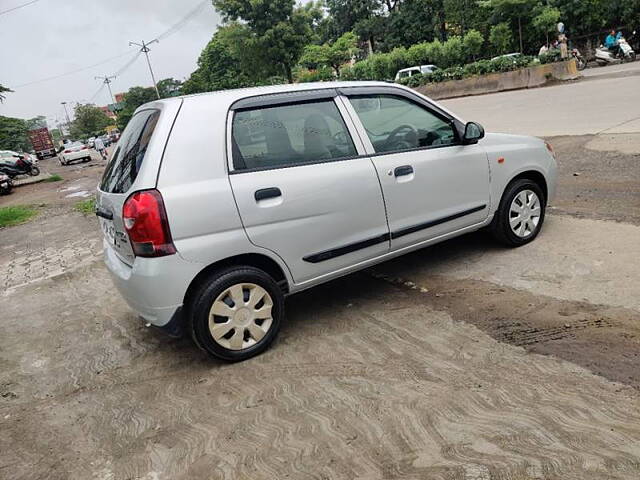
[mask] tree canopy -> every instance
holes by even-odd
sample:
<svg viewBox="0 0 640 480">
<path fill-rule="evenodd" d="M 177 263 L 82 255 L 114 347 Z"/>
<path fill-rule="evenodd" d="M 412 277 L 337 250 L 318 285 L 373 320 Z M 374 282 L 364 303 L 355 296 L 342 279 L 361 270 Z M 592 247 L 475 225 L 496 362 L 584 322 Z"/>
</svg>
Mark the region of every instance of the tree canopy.
<svg viewBox="0 0 640 480">
<path fill-rule="evenodd" d="M 82 139 L 106 133 L 105 128 L 113 123 L 111 119 L 98 107 L 92 104 L 78 104 L 74 110 L 74 119 L 70 127 L 70 132 L 71 136 L 77 139 Z"/>
</svg>

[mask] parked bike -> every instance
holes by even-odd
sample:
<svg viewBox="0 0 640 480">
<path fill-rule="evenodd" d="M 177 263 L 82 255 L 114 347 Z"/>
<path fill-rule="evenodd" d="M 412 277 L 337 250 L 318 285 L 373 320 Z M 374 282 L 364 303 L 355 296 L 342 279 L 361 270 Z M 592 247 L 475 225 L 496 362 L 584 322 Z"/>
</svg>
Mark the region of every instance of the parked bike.
<svg viewBox="0 0 640 480">
<path fill-rule="evenodd" d="M 576 47 L 571 50 L 571 54 L 574 59 L 575 59 L 577 68 L 580 71 L 585 69 L 587 65 L 587 63 L 586 58 L 582 56 L 582 55 Z"/>
<path fill-rule="evenodd" d="M 13 186 L 13 184 L 12 180 L 8 175 L 4 174 L 0 174 L 0 195 L 5 195 L 10 193 Z"/>
<path fill-rule="evenodd" d="M 39 168 L 29 159 L 23 156 L 18 156 L 14 159 L 5 159 L 0 162 L 0 173 L 8 176 L 12 179 L 19 175 L 25 175 L 36 176 L 40 174 Z"/>
</svg>

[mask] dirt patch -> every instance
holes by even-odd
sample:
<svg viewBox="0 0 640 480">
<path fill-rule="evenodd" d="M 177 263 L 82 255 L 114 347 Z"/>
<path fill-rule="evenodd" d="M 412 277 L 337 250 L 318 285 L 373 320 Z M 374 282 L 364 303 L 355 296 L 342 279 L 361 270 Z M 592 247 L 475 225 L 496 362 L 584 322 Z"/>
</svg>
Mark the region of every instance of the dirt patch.
<svg viewBox="0 0 640 480">
<path fill-rule="evenodd" d="M 613 381 L 624 383 L 640 390 L 640 312 L 581 302 L 564 301 L 478 280 L 454 280 L 439 276 L 421 277 L 419 284 L 399 277 L 377 272 L 374 268 L 371 273 L 374 277 L 403 287 L 413 292 L 415 300 L 435 310 L 447 312 L 454 319 L 475 325 L 499 341 L 522 347 L 531 352 L 555 356 L 582 366 Z"/>
<path fill-rule="evenodd" d="M 551 212 L 572 215 L 578 217 L 612 220 L 640 225 L 640 149 L 631 154 L 636 145 L 640 144 L 640 134 L 613 135 L 609 134 L 604 136 L 566 136 L 548 138 L 556 150 L 559 169 L 558 174 L 557 194 Z M 618 142 L 625 153 L 618 151 Z M 595 144 L 597 150 L 588 147 Z"/>
</svg>

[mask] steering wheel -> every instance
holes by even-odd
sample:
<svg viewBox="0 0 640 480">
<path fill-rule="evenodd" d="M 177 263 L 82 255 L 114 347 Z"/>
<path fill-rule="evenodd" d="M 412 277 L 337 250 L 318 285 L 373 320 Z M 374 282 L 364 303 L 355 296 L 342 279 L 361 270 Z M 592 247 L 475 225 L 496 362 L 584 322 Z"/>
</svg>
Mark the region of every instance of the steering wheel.
<svg viewBox="0 0 640 480">
<path fill-rule="evenodd" d="M 388 147 L 393 146 L 403 148 L 414 148 L 417 144 L 418 132 L 412 125 L 404 124 L 399 126 L 392 131 L 387 138 L 385 142 Z M 403 131 L 407 131 L 404 135 L 404 139 L 397 138 Z"/>
<path fill-rule="evenodd" d="M 339 131 L 333 135 L 333 138 L 335 145 L 348 145 L 348 139 L 347 135 L 345 131 Z"/>
</svg>

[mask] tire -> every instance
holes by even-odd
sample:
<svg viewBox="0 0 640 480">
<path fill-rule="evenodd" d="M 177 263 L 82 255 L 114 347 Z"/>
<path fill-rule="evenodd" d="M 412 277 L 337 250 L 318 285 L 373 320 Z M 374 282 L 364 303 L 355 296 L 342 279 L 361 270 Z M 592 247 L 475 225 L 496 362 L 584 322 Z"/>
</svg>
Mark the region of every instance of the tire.
<svg viewBox="0 0 640 480">
<path fill-rule="evenodd" d="M 491 224 L 490 229 L 494 237 L 500 242 L 509 247 L 518 247 L 533 241 L 539 233 L 544 222 L 546 205 L 546 199 L 542 190 L 538 184 L 528 179 L 518 179 L 509 184 L 505 190 Z M 533 201 L 533 197 L 525 192 L 533 193 L 537 198 L 539 210 L 539 214 L 536 221 L 534 213 L 536 212 L 535 208 L 528 208 L 519 215 L 512 217 L 512 204 L 517 210 L 519 201 L 524 197 Z M 515 220 L 523 214 L 527 221 L 518 223 L 514 222 L 512 229 L 511 218 Z M 520 198 L 516 201 L 516 197 Z M 513 213 L 517 213 L 514 209 Z"/>
<path fill-rule="evenodd" d="M 259 354 L 268 348 L 278 334 L 284 314 L 284 295 L 272 277 L 257 268 L 246 266 L 239 266 L 221 270 L 207 278 L 193 296 L 188 308 L 187 319 L 187 328 L 198 347 L 213 357 L 232 362 L 245 360 Z M 233 296 L 237 299 L 242 291 L 242 303 L 241 314 L 237 310 L 238 301 L 234 301 Z M 219 326 L 216 341 L 211 329 Z M 250 305 L 255 294 L 254 306 Z M 213 313 L 214 307 L 219 315 Z M 259 317 L 253 317 L 255 311 Z"/>
<path fill-rule="evenodd" d="M 85 163 L 91 161 L 91 157 L 86 157 L 83 159 L 83 163 Z"/>
<path fill-rule="evenodd" d="M 32 167 L 28 173 L 31 176 L 38 176 L 40 173 L 40 171 L 38 167 L 36 166 L 32 166 Z"/>
</svg>

